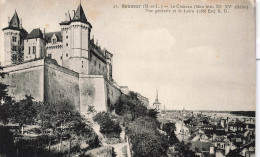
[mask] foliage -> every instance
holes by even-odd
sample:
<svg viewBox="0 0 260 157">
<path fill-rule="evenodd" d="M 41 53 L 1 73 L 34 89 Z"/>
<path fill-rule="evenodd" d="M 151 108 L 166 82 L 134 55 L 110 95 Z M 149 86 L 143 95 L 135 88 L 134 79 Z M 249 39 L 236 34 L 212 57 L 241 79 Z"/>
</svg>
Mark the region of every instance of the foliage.
<svg viewBox="0 0 260 157">
<path fill-rule="evenodd" d="M 97 122 L 100 126 L 100 132 L 103 134 L 113 134 L 113 133 L 118 135 L 120 134 L 122 130 L 119 124 L 112 120 L 109 113 L 105 112 L 100 112 L 96 114 L 93 118 L 93 120 Z"/>
<path fill-rule="evenodd" d="M 36 110 L 36 106 L 34 105 L 33 98 L 30 96 L 26 95 L 24 99 L 18 102 L 15 102 L 11 109 L 12 115 L 11 113 L 13 121 L 19 123 L 19 126 L 22 127 L 23 127 L 24 124 L 32 124 L 34 122 L 37 115 Z"/>
<path fill-rule="evenodd" d="M 37 103 L 37 116 L 38 118 L 41 122 L 41 126 L 43 130 L 50 128 L 54 129 L 53 130 L 54 133 L 58 127 L 63 125 L 65 124 L 63 123 L 70 123 L 68 124 L 71 125 L 76 125 L 82 121 L 82 117 L 75 111 L 74 106 L 68 103 L 68 101 L 63 101 L 65 102 L 47 103 L 49 102 L 43 103 Z M 71 123 L 68 122 L 73 122 Z"/>
<path fill-rule="evenodd" d="M 14 145 L 13 140 L 13 135 L 7 127 L 0 126 L 0 154 L 5 153 L 7 153 L 11 152 Z"/>
<path fill-rule="evenodd" d="M 149 109 L 148 112 L 148 116 L 150 116 L 152 118 L 156 119 L 159 113 L 157 109 Z"/>
<path fill-rule="evenodd" d="M 49 129 L 53 129 L 53 134 L 58 137 L 61 141 L 63 136 L 68 135 L 69 140 L 74 140 L 78 141 L 85 140 L 88 145 L 89 143 L 89 147 L 94 148 L 98 147 L 100 145 L 98 137 L 92 128 L 88 125 L 86 123 L 84 119 L 80 114 L 80 113 L 75 110 L 74 106 L 67 101 L 62 101 L 64 102 L 50 103 L 38 103 L 37 106 L 37 111 L 38 119 L 40 120 L 40 124 L 43 131 L 44 132 Z"/>
<path fill-rule="evenodd" d="M 116 102 L 114 106 L 115 110 L 115 113 L 119 115 L 130 114 L 131 114 L 133 119 L 137 118 L 141 116 L 146 116 L 147 114 L 147 109 L 137 97 L 137 94 L 131 91 L 129 95 L 122 94 L 119 98 L 117 102 Z"/>
<path fill-rule="evenodd" d="M 176 128 L 175 123 L 169 122 L 167 123 L 165 123 L 162 128 L 163 132 L 164 130 L 169 137 L 172 133 L 174 133 L 175 130 L 176 132 Z"/>
<path fill-rule="evenodd" d="M 175 146 L 175 150 L 178 151 L 178 156 L 181 157 L 196 157 L 195 152 L 194 153 L 191 149 L 190 151 L 190 145 L 191 147 L 190 143 L 186 144 L 183 142 L 177 142 L 179 143 L 175 143 L 174 146 Z"/>
<path fill-rule="evenodd" d="M 177 143 L 179 143 L 179 141 L 177 137 L 176 136 L 175 132 L 173 131 L 170 135 L 168 140 L 169 142 L 169 146 L 171 146 Z"/>
<path fill-rule="evenodd" d="M 105 112 L 98 112 L 93 118 L 93 120 L 99 124 L 100 126 L 103 122 L 104 124 L 109 118 L 110 120 L 110 116 L 109 113 Z"/>
<path fill-rule="evenodd" d="M 156 120 L 150 117 L 140 117 L 135 120 L 126 128 L 126 132 L 130 139 L 130 141 L 132 145 L 132 149 L 134 153 L 133 156 L 144 157 L 148 156 L 153 157 L 162 156 L 166 156 L 168 148 L 168 143 L 167 138 L 158 131 L 157 123 Z"/>
<path fill-rule="evenodd" d="M 0 121 L 4 122 L 3 123 L 3 124 L 7 124 L 9 122 L 8 118 L 10 118 L 10 106 L 13 100 L 12 99 L 9 95 L 8 97 L 8 89 L 7 91 L 8 85 L 4 84 L 5 83 L 0 82 Z M 0 66 L 0 78 L 4 78 L 6 74 L 6 73 L 1 71 L 4 69 Z"/>
</svg>

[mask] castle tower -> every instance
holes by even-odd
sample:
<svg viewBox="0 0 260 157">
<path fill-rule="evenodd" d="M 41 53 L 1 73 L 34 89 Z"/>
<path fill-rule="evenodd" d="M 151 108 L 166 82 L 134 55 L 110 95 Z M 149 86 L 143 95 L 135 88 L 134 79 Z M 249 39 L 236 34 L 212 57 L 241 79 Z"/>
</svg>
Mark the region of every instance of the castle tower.
<svg viewBox="0 0 260 157">
<path fill-rule="evenodd" d="M 158 90 L 156 86 L 156 98 L 154 104 L 153 102 L 153 107 L 155 110 L 156 108 L 158 112 L 161 113 L 161 103 L 159 102 L 158 95 Z"/>
<path fill-rule="evenodd" d="M 64 21 L 60 23 L 61 29 L 62 39 L 63 43 L 62 50 L 62 66 L 67 67 L 65 68 L 69 68 L 69 59 L 71 56 L 71 44 L 72 46 L 71 41 L 71 29 L 70 25 L 71 21 L 71 17 L 69 11 L 67 12 L 69 13 L 65 13 L 65 21 Z"/>
<path fill-rule="evenodd" d="M 23 40 L 27 35 L 28 34 L 26 30 L 22 28 L 22 22 L 19 18 L 17 13 L 16 10 L 11 20 L 8 20 L 8 27 L 7 27 L 3 29 L 4 33 L 4 45 L 5 49 L 4 54 L 4 61 L 3 65 L 9 65 L 13 63 L 13 60 L 15 60 L 18 54 L 17 54 L 19 50 L 22 50 L 23 52 Z"/>
<path fill-rule="evenodd" d="M 90 35 L 92 27 L 90 23 L 88 22 L 82 7 L 80 3 L 74 15 L 73 19 L 70 20 L 70 17 L 69 12 L 66 17 L 65 22 L 60 23 L 62 31 L 63 37 L 63 46 L 64 52 L 67 54 L 63 54 L 63 63 L 66 68 L 66 66 L 70 69 L 83 74 L 88 74 L 89 58 L 89 53 L 90 49 L 89 47 L 90 39 Z"/>
</svg>

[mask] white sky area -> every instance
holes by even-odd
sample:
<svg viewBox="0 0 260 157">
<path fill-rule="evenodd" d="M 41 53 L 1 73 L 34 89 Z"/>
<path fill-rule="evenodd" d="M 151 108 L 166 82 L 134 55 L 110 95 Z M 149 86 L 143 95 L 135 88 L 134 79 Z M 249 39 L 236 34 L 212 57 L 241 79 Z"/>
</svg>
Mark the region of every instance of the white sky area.
<svg viewBox="0 0 260 157">
<path fill-rule="evenodd" d="M 255 110 L 255 79 L 256 75 L 255 60 L 255 12 L 249 1 L 231 0 L 227 1 L 215 0 L 202 1 L 154 0 L 106 0 L 102 1 L 90 0 L 82 0 L 82 5 L 88 20 L 93 26 L 91 34 L 98 40 L 98 44 L 114 54 L 113 63 L 114 63 L 113 72 L 114 80 L 121 86 L 127 86 L 132 90 L 138 92 L 148 98 L 151 106 L 155 99 L 156 89 L 156 83 L 159 91 L 159 101 L 169 109 L 206 110 Z M 59 23 L 65 19 L 65 13 L 69 10 L 72 15 L 79 5 L 79 0 L 33 0 L 0 0 L 0 22 L 1 29 L 7 26 L 8 17 L 12 17 L 16 8 L 19 18 L 22 18 L 23 27 L 29 32 L 34 28 L 46 28 L 46 32 L 56 31 L 60 31 Z M 157 4 L 155 2 L 169 4 L 185 3 L 190 5 L 207 3 L 214 5 L 218 3 L 239 4 L 249 5 L 249 10 L 233 10 L 228 14 L 161 14 L 147 13 L 142 9 L 113 9 L 113 4 Z M 3 56 L 3 31 L 0 32 L 1 38 L 0 47 L 1 59 Z"/>
</svg>

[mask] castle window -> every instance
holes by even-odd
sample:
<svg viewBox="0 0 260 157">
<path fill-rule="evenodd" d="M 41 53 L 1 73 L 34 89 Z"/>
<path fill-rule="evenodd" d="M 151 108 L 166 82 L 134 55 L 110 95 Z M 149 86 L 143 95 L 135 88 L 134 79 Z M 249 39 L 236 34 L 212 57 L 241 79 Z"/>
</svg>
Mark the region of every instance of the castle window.
<svg viewBox="0 0 260 157">
<path fill-rule="evenodd" d="M 66 46 L 68 46 L 68 43 L 66 43 Z"/>
<path fill-rule="evenodd" d="M 68 36 L 65 37 L 68 39 Z"/>
<path fill-rule="evenodd" d="M 52 58 L 52 54 L 48 54 L 48 57 L 51 58 Z"/>
<path fill-rule="evenodd" d="M 16 42 L 17 37 L 12 37 L 12 41 L 15 42 Z"/>
<path fill-rule="evenodd" d="M 59 58 L 62 59 L 62 56 Z"/>
<path fill-rule="evenodd" d="M 92 54 L 90 54 L 90 61 L 92 58 Z"/>
<path fill-rule="evenodd" d="M 96 61 L 94 61 L 94 65 L 96 66 Z"/>
<path fill-rule="evenodd" d="M 30 46 L 29 49 L 28 53 L 30 56 Z"/>
<path fill-rule="evenodd" d="M 36 46 L 33 46 L 33 54 L 37 53 L 36 52 Z"/>
<path fill-rule="evenodd" d="M 66 57 L 68 57 L 68 53 L 66 53 Z"/>
<path fill-rule="evenodd" d="M 100 63 L 99 65 L 99 70 L 100 68 Z"/>
<path fill-rule="evenodd" d="M 51 43 L 56 44 L 56 39 L 52 39 L 53 42 Z"/>
</svg>

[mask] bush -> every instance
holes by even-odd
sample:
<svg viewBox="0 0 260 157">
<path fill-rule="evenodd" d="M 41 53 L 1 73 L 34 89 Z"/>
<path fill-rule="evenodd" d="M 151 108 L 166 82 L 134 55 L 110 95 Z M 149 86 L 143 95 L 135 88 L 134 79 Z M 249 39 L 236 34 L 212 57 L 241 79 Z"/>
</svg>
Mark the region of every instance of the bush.
<svg viewBox="0 0 260 157">
<path fill-rule="evenodd" d="M 130 139 L 130 143 L 132 144 L 132 148 L 133 152 L 134 152 L 133 157 L 145 157 L 150 156 L 148 157 L 166 156 L 168 148 L 168 141 L 166 137 L 166 136 L 160 134 L 158 130 L 157 121 L 154 119 L 150 117 L 141 117 L 139 118 L 138 118 L 134 121 L 126 128 L 126 132 Z"/>
<path fill-rule="evenodd" d="M 96 114 L 93 118 L 93 120 L 97 122 L 100 126 L 100 131 L 101 133 L 106 135 L 113 134 L 118 135 L 120 134 L 122 130 L 119 124 L 112 120 L 110 117 L 109 113 L 104 112 L 100 112 Z"/>
</svg>

